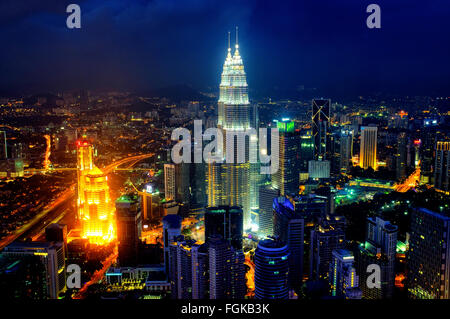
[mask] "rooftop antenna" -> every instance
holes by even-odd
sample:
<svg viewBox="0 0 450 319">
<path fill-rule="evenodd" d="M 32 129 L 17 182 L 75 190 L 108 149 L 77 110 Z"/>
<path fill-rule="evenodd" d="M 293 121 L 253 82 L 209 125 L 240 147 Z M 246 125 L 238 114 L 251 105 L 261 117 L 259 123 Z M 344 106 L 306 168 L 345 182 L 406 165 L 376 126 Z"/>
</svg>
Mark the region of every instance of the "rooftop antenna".
<svg viewBox="0 0 450 319">
<path fill-rule="evenodd" d="M 238 47 L 238 26 L 236 26 L 236 45 L 235 46 L 237 50 Z"/>
<path fill-rule="evenodd" d="M 231 51 L 230 40 L 230 33 L 228 30 L 228 51 Z"/>
</svg>

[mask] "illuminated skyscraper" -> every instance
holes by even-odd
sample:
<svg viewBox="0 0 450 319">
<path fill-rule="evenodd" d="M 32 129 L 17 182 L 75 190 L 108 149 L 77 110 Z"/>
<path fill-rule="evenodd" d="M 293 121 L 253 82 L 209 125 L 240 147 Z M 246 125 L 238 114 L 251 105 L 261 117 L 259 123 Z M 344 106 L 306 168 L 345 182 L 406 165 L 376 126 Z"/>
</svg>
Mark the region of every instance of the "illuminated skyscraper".
<svg viewBox="0 0 450 319">
<path fill-rule="evenodd" d="M 377 169 L 377 126 L 362 126 L 361 129 L 361 134 L 360 157 L 360 165 L 364 170 L 370 167 L 375 170 Z"/>
<path fill-rule="evenodd" d="M 251 128 L 252 118 L 251 114 L 252 108 L 249 101 L 248 94 L 248 87 L 242 59 L 240 55 L 238 41 L 236 31 L 236 42 L 234 54 L 232 56 L 230 44 L 221 77 L 220 90 L 220 95 L 218 103 L 218 127 L 222 130 L 224 138 L 224 150 L 223 159 L 228 153 L 229 159 L 233 153 L 233 162 L 219 165 L 215 163 L 209 164 L 207 180 L 208 180 L 208 206 L 226 205 L 233 206 L 241 206 L 244 213 L 244 227 L 246 228 L 250 225 L 251 198 L 257 203 L 257 194 L 250 194 L 257 192 L 257 185 L 252 182 L 252 166 L 250 165 L 249 158 L 250 147 L 255 147 L 257 140 L 256 134 L 252 134 L 249 138 L 252 142 L 250 146 L 246 143 L 238 150 L 239 139 L 236 138 L 236 134 L 242 133 Z M 242 152 L 245 152 L 244 160 L 238 159 L 238 153 L 242 154 Z"/>
<path fill-rule="evenodd" d="M 294 194 L 298 193 L 299 181 L 298 148 L 300 135 L 295 131 L 294 122 L 288 119 L 282 119 L 281 121 L 277 121 L 277 127 L 279 131 L 279 168 L 276 173 L 272 175 L 272 183 L 273 187 L 280 190 L 280 195 L 282 196 Z"/>
<path fill-rule="evenodd" d="M 164 178 L 165 194 L 165 198 L 168 200 L 174 200 L 176 195 L 176 179 L 175 164 L 164 164 Z"/>
<path fill-rule="evenodd" d="M 269 238 L 259 242 L 255 254 L 255 299 L 288 299 L 288 283 L 289 263 L 288 259 L 289 253 L 287 245 L 281 241 Z"/>
<path fill-rule="evenodd" d="M 328 275 L 329 267 L 332 257 L 333 250 L 345 248 L 345 218 L 341 216 L 328 215 L 326 218 L 322 218 L 318 224 L 311 230 L 310 249 L 310 274 L 309 279 L 316 280 L 326 278 Z"/>
<path fill-rule="evenodd" d="M 78 208 L 78 217 L 81 222 L 82 230 L 82 236 L 89 239 L 90 243 L 101 244 L 109 242 L 115 238 L 114 215 L 114 205 L 110 199 L 109 188 L 107 182 L 107 176 L 98 168 L 93 163 L 93 149 L 91 144 L 85 140 L 79 140 L 77 143 L 77 151 L 78 167 L 77 171 L 78 179 L 78 198 L 77 202 Z"/>
<path fill-rule="evenodd" d="M 351 160 L 353 155 L 353 131 L 345 130 L 341 132 L 340 137 L 340 141 L 339 145 L 340 149 L 339 152 L 340 156 L 339 161 L 340 159 L 340 163 L 339 167 L 341 172 L 346 172 L 349 168 L 351 164 Z"/>
<path fill-rule="evenodd" d="M 367 231 L 365 243 L 361 244 L 355 257 L 360 281 L 359 285 L 363 292 L 364 299 L 378 299 L 393 298 L 395 275 L 395 262 L 397 238 L 398 227 L 392 224 L 388 221 L 385 221 L 378 217 L 375 218 L 371 217 L 367 219 Z M 380 266 L 380 279 L 381 283 L 380 288 L 372 287 L 367 287 L 367 278 L 371 274 L 367 272 L 367 267 L 372 264 Z"/>
<path fill-rule="evenodd" d="M 436 144 L 435 169 L 434 167 L 434 182 L 435 188 L 446 191 L 450 190 L 450 141 L 438 141 Z"/>
<path fill-rule="evenodd" d="M 312 102 L 312 133 L 314 141 L 314 155 L 316 160 L 321 159 L 323 160 L 328 159 L 329 155 L 328 152 L 330 145 L 329 146 L 328 136 L 330 132 L 330 113 L 331 101 L 328 99 L 314 99 Z"/>
<path fill-rule="evenodd" d="M 438 213 L 422 208 L 417 208 L 412 211 L 411 218 L 411 230 L 410 247 L 408 255 L 408 293 L 410 298 L 417 299 L 450 299 L 450 217 L 448 212 Z"/>
<path fill-rule="evenodd" d="M 356 273 L 356 270 L 354 266 L 354 257 L 350 251 L 343 249 L 337 249 L 332 252 L 332 257 L 329 266 L 329 281 L 331 288 L 331 292 L 332 296 L 344 296 L 348 299 L 361 299 L 362 293 L 358 286 L 358 282 L 359 278 Z"/>
<path fill-rule="evenodd" d="M 138 252 L 142 227 L 142 222 L 140 206 L 138 195 L 132 194 L 123 195 L 116 200 L 115 204 L 116 208 L 117 230 L 117 238 L 119 243 L 118 248 L 119 256 L 119 262 L 121 266 L 135 266 L 138 261 Z"/>
</svg>

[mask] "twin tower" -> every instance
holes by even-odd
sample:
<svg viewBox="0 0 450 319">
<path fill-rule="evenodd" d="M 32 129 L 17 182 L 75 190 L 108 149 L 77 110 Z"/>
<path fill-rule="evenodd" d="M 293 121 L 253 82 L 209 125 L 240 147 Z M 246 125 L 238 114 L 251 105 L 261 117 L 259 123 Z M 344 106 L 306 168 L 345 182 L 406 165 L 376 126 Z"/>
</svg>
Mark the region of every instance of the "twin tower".
<svg viewBox="0 0 450 319">
<path fill-rule="evenodd" d="M 244 131 L 256 125 L 256 113 L 253 106 L 250 105 L 248 94 L 248 86 L 243 61 L 239 53 L 238 34 L 238 30 L 236 27 L 236 41 L 234 54 L 230 46 L 230 33 L 228 36 L 228 50 L 221 76 L 220 91 L 220 95 L 218 103 L 218 118 L 217 127 L 223 131 L 224 141 L 224 151 L 229 152 L 233 151 L 234 157 L 238 154 L 236 141 L 228 141 L 227 131 Z M 237 206 L 241 206 L 244 213 L 244 229 L 251 227 L 251 211 L 257 208 L 258 188 L 259 172 L 257 164 L 249 163 L 249 151 L 250 143 L 246 143 L 245 148 L 245 161 L 239 164 L 236 158 L 233 164 L 227 163 L 218 163 L 208 164 L 207 177 L 208 206 L 218 206 L 222 205 Z M 224 159 L 226 154 L 223 154 Z"/>
</svg>

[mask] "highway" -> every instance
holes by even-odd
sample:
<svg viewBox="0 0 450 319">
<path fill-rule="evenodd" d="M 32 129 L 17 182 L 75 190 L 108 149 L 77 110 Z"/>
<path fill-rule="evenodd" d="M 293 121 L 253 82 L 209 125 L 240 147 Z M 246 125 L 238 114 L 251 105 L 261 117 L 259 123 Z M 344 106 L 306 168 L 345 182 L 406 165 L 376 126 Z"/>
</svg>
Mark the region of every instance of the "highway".
<svg viewBox="0 0 450 319">
<path fill-rule="evenodd" d="M 38 239 L 45 229 L 45 227 L 53 221 L 61 219 L 74 200 L 76 183 L 73 183 L 58 197 L 51 203 L 45 206 L 43 210 L 39 213 L 27 223 L 9 235 L 0 240 L 0 251 L 5 247 L 17 239 L 21 239 L 31 237 L 35 240 Z M 139 161 L 154 156 L 154 152 L 149 154 L 145 154 L 132 156 L 119 160 L 108 165 L 101 170 L 106 174 L 108 174 L 121 165 L 131 162 L 137 163 Z"/>
</svg>

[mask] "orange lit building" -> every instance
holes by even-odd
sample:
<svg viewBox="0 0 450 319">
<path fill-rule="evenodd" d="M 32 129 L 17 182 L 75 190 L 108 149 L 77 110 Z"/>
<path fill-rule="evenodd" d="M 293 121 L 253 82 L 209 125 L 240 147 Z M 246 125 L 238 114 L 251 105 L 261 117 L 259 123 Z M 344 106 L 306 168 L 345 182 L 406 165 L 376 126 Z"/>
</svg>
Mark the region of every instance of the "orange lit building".
<svg viewBox="0 0 450 319">
<path fill-rule="evenodd" d="M 77 142 L 77 152 L 78 168 L 77 172 L 78 178 L 78 198 L 77 202 L 78 212 L 78 217 L 81 222 L 81 236 L 90 240 L 88 241 L 95 244 L 104 244 L 110 242 L 115 238 L 114 218 L 114 206 L 110 198 L 107 176 L 98 168 L 93 163 L 93 146 L 87 141 L 81 140 Z"/>
</svg>

